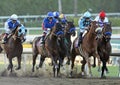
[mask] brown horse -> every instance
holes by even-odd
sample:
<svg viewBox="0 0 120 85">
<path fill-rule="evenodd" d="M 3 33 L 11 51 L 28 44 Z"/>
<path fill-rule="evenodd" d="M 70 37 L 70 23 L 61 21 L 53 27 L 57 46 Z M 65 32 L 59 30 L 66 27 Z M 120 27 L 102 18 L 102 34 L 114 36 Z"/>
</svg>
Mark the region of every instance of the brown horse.
<svg viewBox="0 0 120 85">
<path fill-rule="evenodd" d="M 32 43 L 32 53 L 33 57 L 33 61 L 32 65 L 33 63 L 32 72 L 34 72 L 34 67 L 36 63 L 36 59 L 39 53 L 41 55 L 40 60 L 39 66 L 35 68 L 39 69 L 37 68 L 42 67 L 42 65 L 44 61 L 47 56 L 49 57 L 47 53 L 46 54 L 46 50 L 43 44 L 43 46 L 40 46 L 40 42 L 41 36 L 39 37 L 35 37 L 35 38 Z"/>
<path fill-rule="evenodd" d="M 80 46 L 80 47 L 75 46 L 78 44 L 78 38 L 75 39 L 73 43 L 72 51 L 71 56 L 72 54 L 72 58 L 71 61 L 72 59 L 71 71 L 71 75 L 72 77 L 72 72 L 74 65 L 74 61 L 76 56 L 79 55 L 83 57 L 82 66 L 81 67 L 82 75 L 85 74 L 84 67 L 87 61 L 87 63 L 89 68 L 89 72 L 91 76 L 92 75 L 90 61 L 89 62 L 89 57 L 92 56 L 97 57 L 100 63 L 100 58 L 97 51 L 97 42 L 96 37 L 98 37 L 97 22 L 93 21 L 91 23 L 91 27 L 90 25 L 89 30 L 85 36 L 84 35 L 83 42 Z"/>
<path fill-rule="evenodd" d="M 9 35 L 7 43 L 3 44 L 1 44 L 2 49 L 3 49 L 6 54 L 9 61 L 9 64 L 7 68 L 9 71 L 10 69 L 12 73 L 13 66 L 12 59 L 15 57 L 17 57 L 18 63 L 18 67 L 15 69 L 18 70 L 21 68 L 21 55 L 23 51 L 22 40 L 23 40 L 25 35 L 26 35 L 27 30 L 25 29 L 23 25 L 18 25 L 20 26 L 17 26 L 10 36 Z M 4 34 L 0 35 L 3 36 L 3 35 Z"/>
<path fill-rule="evenodd" d="M 110 41 L 112 32 L 111 23 L 105 23 L 103 28 L 102 31 L 102 38 L 98 39 L 98 53 L 102 62 L 102 70 L 101 77 L 105 77 L 104 72 L 105 71 L 109 72 L 108 71 L 107 66 L 106 67 L 106 62 L 108 62 L 110 54 L 111 54 L 111 46 Z M 95 60 L 94 59 L 94 61 L 95 61 Z"/>
<path fill-rule="evenodd" d="M 42 37 L 38 37 L 33 40 L 32 48 L 33 50 L 33 65 L 32 70 L 34 73 L 34 67 L 36 63 L 36 58 L 39 53 L 41 55 L 40 62 L 38 67 L 41 67 L 46 57 L 50 57 L 52 59 L 53 63 L 53 69 L 54 75 L 55 77 L 55 72 L 57 67 L 57 77 L 59 72 L 60 67 L 60 63 L 58 66 L 57 61 L 58 60 L 60 60 L 60 56 L 58 51 L 59 51 L 58 37 L 64 34 L 63 33 L 62 27 L 60 23 L 56 23 L 56 24 L 52 29 L 50 33 L 46 38 L 45 41 L 45 45 L 41 46 L 40 45 L 39 41 L 41 38 Z"/>
</svg>

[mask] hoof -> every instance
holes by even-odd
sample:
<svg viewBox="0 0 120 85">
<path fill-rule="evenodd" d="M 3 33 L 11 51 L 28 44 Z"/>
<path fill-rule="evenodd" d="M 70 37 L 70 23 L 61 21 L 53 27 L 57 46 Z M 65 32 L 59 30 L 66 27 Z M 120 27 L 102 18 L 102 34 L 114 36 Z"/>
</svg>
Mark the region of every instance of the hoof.
<svg viewBox="0 0 120 85">
<path fill-rule="evenodd" d="M 37 71 L 39 68 L 39 66 L 36 66 Z"/>
<path fill-rule="evenodd" d="M 94 68 L 97 66 L 94 64 L 91 66 Z"/>
<path fill-rule="evenodd" d="M 32 72 L 34 72 L 34 69 L 32 69 Z"/>
<path fill-rule="evenodd" d="M 66 64 L 69 65 L 70 65 L 70 61 L 67 61 Z"/>
<path fill-rule="evenodd" d="M 19 67 L 14 70 L 20 70 L 22 68 L 20 67 Z"/>
<path fill-rule="evenodd" d="M 106 76 L 101 76 L 101 79 L 106 79 Z"/>
</svg>

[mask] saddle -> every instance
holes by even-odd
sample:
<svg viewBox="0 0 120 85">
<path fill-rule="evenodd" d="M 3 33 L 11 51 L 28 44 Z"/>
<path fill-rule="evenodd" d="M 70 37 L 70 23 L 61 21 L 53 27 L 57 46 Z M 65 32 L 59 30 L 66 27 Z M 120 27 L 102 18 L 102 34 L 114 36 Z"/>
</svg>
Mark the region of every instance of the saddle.
<svg viewBox="0 0 120 85">
<path fill-rule="evenodd" d="M 45 43 L 43 44 L 41 43 L 42 39 L 42 37 L 39 41 L 40 46 L 43 46 L 44 48 Z M 47 34 L 44 39 L 44 43 L 45 41 L 50 34 L 51 33 L 47 33 Z"/>
</svg>

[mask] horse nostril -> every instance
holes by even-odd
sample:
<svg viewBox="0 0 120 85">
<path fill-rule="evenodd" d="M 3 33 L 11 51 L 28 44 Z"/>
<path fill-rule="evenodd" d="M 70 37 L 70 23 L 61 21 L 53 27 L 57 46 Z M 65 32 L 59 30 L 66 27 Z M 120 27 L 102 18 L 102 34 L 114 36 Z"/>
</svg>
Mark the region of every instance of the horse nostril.
<svg viewBox="0 0 120 85">
<path fill-rule="evenodd" d="M 20 29 L 17 31 L 21 32 L 23 30 Z"/>
<path fill-rule="evenodd" d="M 25 32 L 27 32 L 27 29 L 25 29 Z"/>
</svg>

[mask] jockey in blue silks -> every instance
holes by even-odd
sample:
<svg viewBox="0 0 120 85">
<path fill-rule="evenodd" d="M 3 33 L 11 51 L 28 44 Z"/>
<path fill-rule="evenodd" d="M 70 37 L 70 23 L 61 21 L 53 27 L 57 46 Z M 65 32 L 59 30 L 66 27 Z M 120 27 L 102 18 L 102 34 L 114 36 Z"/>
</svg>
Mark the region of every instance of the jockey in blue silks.
<svg viewBox="0 0 120 85">
<path fill-rule="evenodd" d="M 56 20 L 57 23 L 60 22 L 60 18 L 59 17 L 60 13 L 56 11 L 54 13 L 53 11 L 53 16 Z"/>
<path fill-rule="evenodd" d="M 2 42 L 4 45 L 7 41 L 7 37 L 11 32 L 12 34 L 12 32 L 20 23 L 19 19 L 18 21 L 18 16 L 16 14 L 12 14 L 14 15 L 10 15 L 12 16 L 6 21 L 4 26 L 5 32 L 5 34 L 3 38 Z"/>
<path fill-rule="evenodd" d="M 43 31 L 44 29 L 42 37 L 40 42 L 42 43 L 40 44 L 44 44 L 44 37 L 45 39 L 47 32 L 48 34 L 48 29 L 50 29 L 50 30 L 55 26 L 56 22 L 56 20 L 53 16 L 53 12 L 48 12 L 47 15 L 48 16 L 44 18 L 42 25 Z"/>
<path fill-rule="evenodd" d="M 84 32 L 86 32 L 86 29 L 87 31 L 89 24 L 90 26 L 91 20 L 92 22 L 91 13 L 88 11 L 86 11 L 83 16 L 84 17 L 81 17 L 78 22 L 78 24 L 80 29 L 79 38 L 78 45 L 79 47 L 82 42 L 82 37 Z"/>
</svg>

